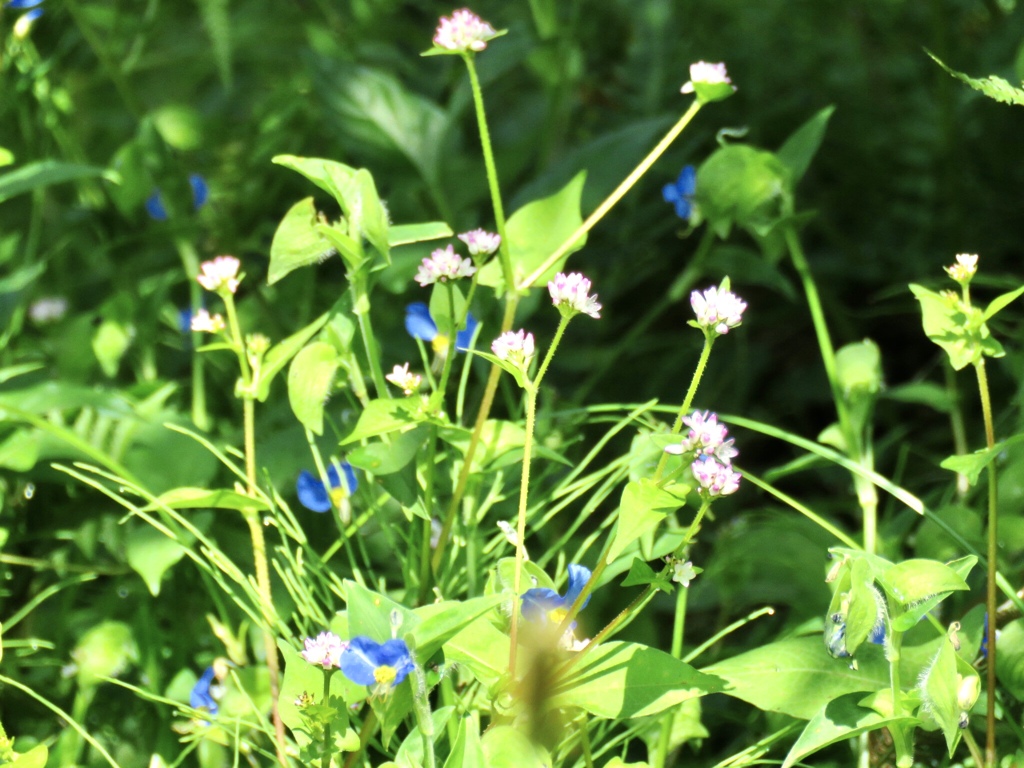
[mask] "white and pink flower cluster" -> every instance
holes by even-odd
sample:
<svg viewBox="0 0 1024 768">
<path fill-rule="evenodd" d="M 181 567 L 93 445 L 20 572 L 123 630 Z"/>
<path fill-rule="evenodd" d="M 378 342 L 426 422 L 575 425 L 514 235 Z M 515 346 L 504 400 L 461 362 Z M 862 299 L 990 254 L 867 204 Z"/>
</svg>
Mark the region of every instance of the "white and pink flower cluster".
<svg viewBox="0 0 1024 768">
<path fill-rule="evenodd" d="M 731 329 L 739 326 L 742 322 L 742 316 L 747 304 L 729 290 L 720 289 L 716 287 L 712 287 L 702 292 L 693 290 L 690 299 L 691 306 L 696 315 L 698 326 L 715 335 L 725 335 Z"/>
<path fill-rule="evenodd" d="M 717 413 L 696 411 L 683 419 L 683 424 L 689 428 L 682 440 L 665 448 L 666 453 L 693 457 L 691 472 L 699 484 L 702 495 L 713 497 L 731 494 L 739 488 L 741 475 L 732 468 L 732 459 L 738 455 L 733 439 L 728 437 L 728 429 L 718 422 Z"/>
<path fill-rule="evenodd" d="M 219 293 L 223 291 L 234 294 L 240 282 L 238 275 L 240 267 L 240 261 L 236 257 L 223 255 L 201 264 L 201 273 L 196 277 L 200 285 L 207 290 Z"/>
<path fill-rule="evenodd" d="M 487 256 L 496 252 L 500 246 L 501 238 L 498 234 L 488 232 L 479 228 L 458 235 L 457 237 L 466 244 L 470 254 L 473 256 Z"/>
<path fill-rule="evenodd" d="M 961 284 L 969 283 L 977 272 L 978 254 L 956 254 L 956 263 L 949 267 L 944 268 L 948 275 L 955 281 Z"/>
<path fill-rule="evenodd" d="M 392 372 L 386 375 L 385 379 L 403 390 L 403 393 L 408 396 L 411 395 L 419 389 L 422 383 L 422 376 L 411 372 L 407 361 L 403 366 L 395 365 Z"/>
<path fill-rule="evenodd" d="M 434 250 L 429 257 L 423 259 L 414 279 L 423 287 L 439 282 L 444 282 L 462 277 L 471 277 L 476 271 L 471 260 L 456 254 L 452 246 L 448 244 L 447 248 Z"/>
<path fill-rule="evenodd" d="M 682 86 L 681 92 L 686 94 L 695 92 L 694 84 L 732 84 L 724 63 L 714 63 L 699 61 L 690 65 L 689 72 L 691 79 Z"/>
<path fill-rule="evenodd" d="M 535 341 L 532 333 L 522 330 L 505 332 L 492 342 L 491 348 L 494 355 L 501 360 L 509 363 L 520 370 L 526 372 L 535 353 Z"/>
<path fill-rule="evenodd" d="M 472 51 L 477 52 L 483 51 L 487 46 L 487 42 L 498 35 L 495 29 L 488 23 L 468 9 L 464 8 L 453 12 L 451 17 L 442 17 L 433 39 L 434 45 L 451 51 L 464 52 Z"/>
<path fill-rule="evenodd" d="M 602 306 L 597 300 L 597 295 L 590 295 L 591 281 L 580 273 L 559 273 L 547 284 L 553 304 L 566 317 L 571 317 L 580 313 L 586 314 L 592 318 L 599 319 Z"/>
<path fill-rule="evenodd" d="M 465 258 L 455 252 L 452 244 L 443 248 L 434 250 L 429 257 L 422 260 L 414 279 L 423 287 L 440 282 L 445 282 L 463 277 L 470 277 L 476 273 L 477 269 L 472 258 Z M 466 244 L 472 257 L 487 256 L 498 250 L 502 239 L 498 234 L 490 233 L 482 229 L 477 229 L 457 235 Z"/>
<path fill-rule="evenodd" d="M 327 669 L 334 669 L 340 667 L 341 654 L 347 649 L 349 644 L 343 641 L 336 635 L 330 632 L 322 632 L 315 638 L 305 638 L 304 643 L 305 648 L 301 653 L 302 657 L 309 663 Z"/>
</svg>

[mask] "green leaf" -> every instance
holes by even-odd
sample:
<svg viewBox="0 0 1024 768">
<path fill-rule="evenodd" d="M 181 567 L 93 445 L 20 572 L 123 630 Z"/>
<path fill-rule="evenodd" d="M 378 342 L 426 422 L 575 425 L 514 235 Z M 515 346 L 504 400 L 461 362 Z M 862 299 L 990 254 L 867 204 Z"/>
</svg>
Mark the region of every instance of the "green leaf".
<svg viewBox="0 0 1024 768">
<path fill-rule="evenodd" d="M 623 491 L 617 515 L 615 535 L 607 557 L 609 561 L 614 560 L 625 548 L 656 527 L 666 515 L 684 505 L 687 488 L 683 485 L 677 494 L 658 486 L 648 478 L 629 482 Z"/>
<path fill-rule="evenodd" d="M 232 27 L 229 9 L 229 0 L 198 0 L 199 9 L 206 32 L 210 40 L 212 48 L 212 57 L 216 63 L 220 82 L 226 89 L 230 89 L 232 82 L 231 60 L 232 56 Z"/>
<path fill-rule="evenodd" d="M 270 508 L 262 501 L 230 490 L 210 490 L 202 488 L 182 487 L 168 491 L 158 497 L 158 504 L 147 505 L 143 510 L 149 510 L 164 506 L 174 509 L 189 509 L 202 508 L 243 510 L 248 509 L 266 510 Z"/>
<path fill-rule="evenodd" d="M 483 764 L 489 768 L 550 768 L 554 763 L 546 750 L 532 741 L 522 730 L 506 725 L 499 725 L 488 728 L 482 738 L 481 743 L 484 759 Z"/>
<path fill-rule="evenodd" d="M 388 475 L 399 471 L 409 464 L 426 441 L 429 435 L 429 430 L 422 426 L 392 437 L 390 444 L 376 441 L 364 446 L 358 446 L 347 454 L 346 458 L 354 466 L 367 471 L 377 476 Z"/>
<path fill-rule="evenodd" d="M 990 98 L 1003 103 L 1020 105 L 1024 105 L 1024 89 L 1014 87 L 1007 81 L 993 74 L 983 79 L 976 79 L 950 68 L 933 54 L 925 48 L 927 54 L 949 74 Z"/>
<path fill-rule="evenodd" d="M 943 638 L 937 653 L 920 684 L 925 712 L 939 724 L 945 738 L 951 758 L 962 734 L 961 719 L 967 717 L 965 710 L 969 710 L 973 706 L 976 695 L 963 708 L 959 702 L 961 686 L 964 681 L 974 678 L 975 692 L 980 690 L 980 680 L 976 671 L 968 664 L 958 657 L 952 644 L 948 638 Z"/>
<path fill-rule="evenodd" d="M 340 361 L 334 346 L 326 342 L 313 342 L 300 350 L 295 356 L 290 367 L 287 381 L 289 402 L 296 417 L 305 427 L 317 435 L 323 434 L 323 413 Z"/>
<path fill-rule="evenodd" d="M 339 443 L 343 446 L 372 437 L 377 437 L 415 425 L 425 420 L 426 416 L 419 411 L 418 404 L 407 399 L 377 399 L 369 402 L 361 414 L 352 431 Z"/>
<path fill-rule="evenodd" d="M 424 223 L 389 226 L 387 232 L 387 242 L 391 247 L 452 237 L 454 233 L 446 222 L 426 222 Z"/>
<path fill-rule="evenodd" d="M 7 768 L 45 768 L 48 758 L 48 749 L 44 744 L 39 744 L 25 753 L 18 755 L 11 763 L 7 764 Z"/>
<path fill-rule="evenodd" d="M 292 206 L 281 221 L 274 235 L 271 246 L 267 282 L 272 285 L 294 270 L 307 265 L 320 262 L 331 255 L 334 248 L 316 228 L 318 220 L 312 197 L 308 197 Z"/>
<path fill-rule="evenodd" d="M 764 711 L 778 712 L 802 719 L 810 719 L 830 701 L 848 693 L 878 690 L 889 683 L 889 670 L 882 648 L 868 644 L 860 649 L 856 669 L 846 660 L 834 659 L 828 654 L 820 637 L 800 637 L 768 644 L 715 664 L 701 671 L 726 681 L 722 692 L 745 701 Z"/>
<path fill-rule="evenodd" d="M 491 688 L 507 674 L 510 649 L 510 641 L 507 633 L 503 632 L 493 625 L 488 618 L 480 618 L 450 639 L 444 646 L 446 660 L 464 666 L 486 688 Z"/>
<path fill-rule="evenodd" d="M 624 587 L 633 586 L 651 585 L 662 591 L 670 594 L 674 588 L 667 578 L 657 573 L 645 562 L 640 557 L 635 557 L 626 578 L 620 585 Z"/>
<path fill-rule="evenodd" d="M 586 177 L 586 171 L 580 171 L 567 185 L 553 195 L 528 203 L 516 211 L 508 220 L 506 229 L 514 279 L 517 284 L 541 265 L 582 223 L 580 201 Z M 500 261 L 494 258 L 479 271 L 479 283 L 503 290 L 504 282 Z M 567 257 L 584 246 L 586 239 L 585 233 L 579 237 L 555 264 L 536 280 L 535 284 L 545 283 L 563 268 Z"/>
<path fill-rule="evenodd" d="M 0 147 L 0 168 L 14 163 L 15 157 L 11 151 L 3 147 Z"/>
<path fill-rule="evenodd" d="M 1003 294 L 992 300 L 985 310 L 983 316 L 985 321 L 990 319 L 1024 293 L 1024 285 L 1017 289 Z"/>
<path fill-rule="evenodd" d="M 106 377 L 112 378 L 117 375 L 120 361 L 131 345 L 135 330 L 128 326 L 111 319 L 102 321 L 92 338 L 92 349 Z"/>
<path fill-rule="evenodd" d="M 270 349 L 264 358 L 260 370 L 259 380 L 256 384 L 255 397 L 261 402 L 265 402 L 270 393 L 270 386 L 274 378 L 320 329 L 326 322 L 331 313 L 324 313 L 304 328 L 288 337 Z"/>
<path fill-rule="evenodd" d="M 914 718 L 898 717 L 886 717 L 871 709 L 860 706 L 858 702 L 863 698 L 863 693 L 852 693 L 840 697 L 828 703 L 812 717 L 799 737 L 790 750 L 781 768 L 790 768 L 808 756 L 830 745 L 859 734 L 897 724 L 911 724 L 918 721 Z"/>
<path fill-rule="evenodd" d="M 82 635 L 71 655 L 75 664 L 79 685 L 91 687 L 103 682 L 103 678 L 117 677 L 130 668 L 138 659 L 138 651 L 131 627 L 123 622 L 107 620 L 93 626 Z"/>
<path fill-rule="evenodd" d="M 386 71 L 364 67 L 354 67 L 346 70 L 342 78 L 333 70 L 331 86 L 337 89 L 325 93 L 326 107 L 338 118 L 341 128 L 348 134 L 373 146 L 378 146 L 405 156 L 419 172 L 430 186 L 437 187 L 440 179 L 440 160 L 450 119 L 447 113 L 436 104 L 408 90 L 398 78 Z"/>
<path fill-rule="evenodd" d="M 351 236 L 340 227 L 343 225 L 330 225 L 321 223 L 316 225 L 316 232 L 324 238 L 341 256 L 349 272 L 355 272 L 364 264 L 365 258 L 361 242 Z"/>
<path fill-rule="evenodd" d="M 940 463 L 941 467 L 959 474 L 966 475 L 971 485 L 975 485 L 978 481 L 980 474 L 988 464 L 996 459 L 1004 448 L 1003 443 L 999 443 L 990 449 L 981 449 L 970 454 L 949 456 Z"/>
<path fill-rule="evenodd" d="M 941 295 L 919 285 L 911 284 L 910 289 L 920 303 L 922 312 L 922 324 L 926 336 L 946 352 L 954 369 L 958 371 L 975 361 L 975 352 L 965 341 L 963 327 L 965 318 Z"/>
<path fill-rule="evenodd" d="M 120 177 L 116 172 L 98 167 L 67 163 L 54 160 L 43 160 L 28 164 L 0 176 L 0 203 L 18 195 L 46 186 L 89 178 L 101 177 L 110 182 L 119 183 Z"/>
<path fill-rule="evenodd" d="M 398 630 L 400 635 L 407 635 L 421 622 L 416 613 L 383 595 L 373 592 L 353 581 L 345 580 L 345 597 L 348 608 L 348 627 L 351 637 L 366 636 L 379 643 L 386 641 L 392 637 L 392 614 L 394 613 L 401 619 L 401 625 Z"/>
<path fill-rule="evenodd" d="M 1024 700 L 1024 620 L 1019 619 L 1009 623 L 1000 629 L 998 641 L 998 652 L 996 656 L 996 670 L 999 681 L 1011 694 L 1017 701 Z"/>
<path fill-rule="evenodd" d="M 502 595 L 491 595 L 460 601 L 446 601 L 423 606 L 412 611 L 419 620 L 412 628 L 410 632 L 406 632 L 404 625 L 400 633 L 403 637 L 410 637 L 414 642 L 416 653 L 422 662 L 426 662 L 445 643 L 480 617 L 496 608 L 506 597 Z"/>
<path fill-rule="evenodd" d="M 601 645 L 587 654 L 582 662 L 574 668 L 567 679 L 556 687 L 550 704 L 556 707 L 578 707 L 598 717 L 620 719 L 657 714 L 688 699 L 723 690 L 722 681 L 704 673 L 662 651 L 635 643 L 612 641 Z"/>
<path fill-rule="evenodd" d="M 896 564 L 878 576 L 878 580 L 888 594 L 898 603 L 903 606 L 909 606 L 941 593 L 956 591 L 967 591 L 969 587 L 961 576 L 952 567 L 936 561 L 924 559 L 909 559 Z"/>
<path fill-rule="evenodd" d="M 134 524 L 128 531 L 125 537 L 125 553 L 128 564 L 145 582 L 151 594 L 155 597 L 159 595 L 163 575 L 185 556 L 185 549 L 195 538 L 186 531 L 180 531 L 181 540 L 170 538 L 149 524 Z"/>
<path fill-rule="evenodd" d="M 513 377 L 519 387 L 525 390 L 529 384 L 526 372 L 509 361 L 502 359 L 491 353 L 478 350 L 471 350 L 471 354 L 479 357 L 500 368 Z"/>
<path fill-rule="evenodd" d="M 43 434 L 35 429 L 16 429 L 0 442 L 0 466 L 15 472 L 27 472 L 33 468 L 38 459 L 43 440 Z"/>
<path fill-rule="evenodd" d="M 195 150 L 201 146 L 203 137 L 202 118 L 201 113 L 195 108 L 186 104 L 169 103 L 161 106 L 152 111 L 149 115 L 150 120 L 162 139 L 174 149 L 187 152 Z"/>
<path fill-rule="evenodd" d="M 835 110 L 835 106 L 831 105 L 822 109 L 793 133 L 777 152 L 778 159 L 789 167 L 794 187 L 805 173 L 822 142 L 830 119 Z"/>
<path fill-rule="evenodd" d="M 357 170 L 342 163 L 326 159 L 301 157 L 289 155 L 279 155 L 272 158 L 272 162 L 297 172 L 331 195 L 347 213 L 346 192 L 352 187 Z"/>
<path fill-rule="evenodd" d="M 458 719 L 456 734 L 449 756 L 442 768 L 486 768 L 479 730 L 480 730 L 479 713 L 472 711 L 465 716 Z"/>
</svg>

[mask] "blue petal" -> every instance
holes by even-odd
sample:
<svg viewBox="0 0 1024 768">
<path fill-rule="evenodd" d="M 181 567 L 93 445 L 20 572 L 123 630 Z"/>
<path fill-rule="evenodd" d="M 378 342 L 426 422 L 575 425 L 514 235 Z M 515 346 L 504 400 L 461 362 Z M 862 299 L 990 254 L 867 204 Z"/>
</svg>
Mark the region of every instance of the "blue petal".
<svg viewBox="0 0 1024 768">
<path fill-rule="evenodd" d="M 338 462 L 333 460 L 327 469 L 327 478 L 331 489 L 342 487 L 342 479 L 338 469 L 339 464 L 344 475 L 344 487 L 349 497 L 358 489 L 358 480 L 352 465 L 346 461 Z"/>
<path fill-rule="evenodd" d="M 692 204 L 687 198 L 678 198 L 674 203 L 675 212 L 678 217 L 682 219 L 689 219 L 692 212 Z"/>
<path fill-rule="evenodd" d="M 168 215 L 164 207 L 159 190 L 155 190 L 145 202 L 145 208 L 150 217 L 158 221 L 167 221 Z"/>
<path fill-rule="evenodd" d="M 407 332 L 413 337 L 428 342 L 432 341 L 438 334 L 437 326 L 430 315 L 428 306 L 420 301 L 407 305 L 405 319 L 405 325 Z"/>
<path fill-rule="evenodd" d="M 189 702 L 191 707 L 195 709 L 200 709 L 205 707 L 211 714 L 216 714 L 218 710 L 218 706 L 216 702 L 212 697 L 210 693 L 210 688 L 215 676 L 215 671 L 213 666 L 209 666 L 204 672 L 191 691 Z"/>
<path fill-rule="evenodd" d="M 331 508 L 331 501 L 328 493 L 323 483 L 308 471 L 302 470 L 296 484 L 296 490 L 299 501 L 303 506 L 311 511 L 319 513 L 328 512 Z"/>
<path fill-rule="evenodd" d="M 189 183 L 192 189 L 194 209 L 198 210 L 207 202 L 209 193 L 208 186 L 203 176 L 199 174 L 194 173 L 189 175 Z"/>
<path fill-rule="evenodd" d="M 684 196 L 692 196 L 696 190 L 696 171 L 694 165 L 686 165 L 682 170 L 677 181 L 677 186 L 680 193 Z"/>
<path fill-rule="evenodd" d="M 191 323 L 193 315 L 191 308 L 186 308 L 179 310 L 178 316 L 179 326 L 181 333 L 186 334 L 191 331 Z"/>
<path fill-rule="evenodd" d="M 351 680 L 360 685 L 373 686 L 378 683 L 374 674 L 380 666 L 389 666 L 395 668 L 396 674 L 393 685 L 401 683 L 413 668 L 413 662 L 406 643 L 400 639 L 389 640 L 383 644 L 379 644 L 367 637 L 354 637 L 341 656 L 339 665 L 343 673 Z"/>
<path fill-rule="evenodd" d="M 553 610 L 567 607 L 565 600 L 552 589 L 548 588 L 533 588 L 524 593 L 521 598 L 522 602 L 521 611 L 524 618 L 529 621 L 544 624 L 548 622 L 548 614 Z"/>
<path fill-rule="evenodd" d="M 14 9 L 25 9 L 34 8 L 39 5 L 41 5 L 44 0 L 9 0 L 4 6 Z"/>
<path fill-rule="evenodd" d="M 676 203 L 681 199 L 681 195 L 675 183 L 670 183 L 663 186 L 662 192 L 663 198 L 665 202 Z"/>
<path fill-rule="evenodd" d="M 458 332 L 456 336 L 456 351 L 468 351 L 478 324 L 478 322 L 471 314 L 467 313 L 466 326 L 464 330 Z"/>
<path fill-rule="evenodd" d="M 568 589 L 564 599 L 567 607 L 569 607 L 574 603 L 583 590 L 591 575 L 590 569 L 578 564 L 571 564 L 568 566 L 569 578 Z M 585 608 L 590 599 L 589 594 L 580 609 Z"/>
</svg>

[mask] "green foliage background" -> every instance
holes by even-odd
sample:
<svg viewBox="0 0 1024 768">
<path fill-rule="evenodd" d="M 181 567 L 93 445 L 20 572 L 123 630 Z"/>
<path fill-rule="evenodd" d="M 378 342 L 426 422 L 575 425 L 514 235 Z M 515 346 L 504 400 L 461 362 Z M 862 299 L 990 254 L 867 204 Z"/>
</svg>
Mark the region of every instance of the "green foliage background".
<svg viewBox="0 0 1024 768">
<path fill-rule="evenodd" d="M 201 447 L 161 425 L 188 423 L 189 342 L 176 325 L 190 294 L 181 261 L 191 247 L 201 259 L 228 252 L 242 257 L 251 291 L 242 315 L 278 340 L 309 322 L 344 291 L 343 269 L 337 258 L 266 287 L 269 244 L 281 217 L 311 189 L 299 176 L 269 162 L 280 153 L 330 158 L 371 170 L 394 222 L 446 220 L 456 232 L 490 223 L 489 202 L 465 73 L 455 57 L 419 58 L 448 4 L 387 0 L 197 0 L 193 2 L 46 0 L 46 13 L 23 40 L 11 35 L 16 12 L 0 15 L 0 143 L 21 165 L 52 159 L 118 173 L 119 185 L 95 174 L 0 201 L 1 364 L 38 364 L 38 369 L 0 385 L 0 406 L 53 416 L 157 490 L 214 482 L 219 467 Z M 980 517 L 951 514 L 937 461 L 950 453 L 948 418 L 921 393 L 898 385 L 942 381 L 940 355 L 922 333 L 908 281 L 935 281 L 956 252 L 980 252 L 988 290 L 1017 285 L 992 275 L 1019 272 L 1023 175 L 1020 109 L 988 100 L 950 77 L 925 54 L 925 47 L 955 70 L 1024 80 L 1024 9 L 1009 0 L 759 0 L 540 0 L 481 3 L 472 9 L 508 33 L 478 59 L 508 211 L 559 188 L 585 169 L 584 215 L 612 189 L 681 113 L 679 88 L 694 60 L 726 61 L 739 93 L 704 113 L 569 262 L 592 278 L 606 309 L 602 323 L 573 326 L 549 383 L 547 409 L 597 402 L 679 401 L 699 349 L 700 335 L 686 331 L 688 290 L 661 301 L 686 267 L 700 241 L 661 199 L 661 187 L 714 151 L 719 126 L 732 129 L 722 142 L 742 141 L 773 150 L 819 109 L 836 106 L 823 145 L 797 191 L 797 210 L 814 212 L 802 233 L 838 345 L 871 336 L 879 345 L 891 397 L 879 403 L 876 460 L 880 470 L 923 495 L 935 489 L 939 508 L 970 541 L 980 540 Z M 195 598 L 216 591 L 195 568 L 173 568 L 155 598 L 131 565 L 132 544 L 150 529 L 138 521 L 119 526 L 120 511 L 50 468 L 50 461 L 89 458 L 52 435 L 36 445 L 5 425 L 0 450 L 4 499 L 0 517 L 0 618 L 31 608 L 5 637 L 4 667 L 14 659 L 21 681 L 72 711 L 88 712 L 87 728 L 117 746 L 123 766 L 176 746 L 168 711 L 112 686 L 84 686 L 67 664 L 86 631 L 107 620 L 131 625 L 134 645 L 123 655 L 136 681 L 182 701 L 200 669 L 223 648 L 208 629 L 207 612 L 225 620 L 231 611 Z M 712 249 L 694 279 L 703 286 L 728 275 L 749 305 L 745 330 L 709 371 L 697 406 L 746 415 L 813 438 L 835 418 L 809 320 L 793 272 L 742 235 Z M 690 626 L 699 640 L 761 604 L 782 606 L 777 618 L 752 625 L 736 646 L 754 646 L 821 615 L 828 601 L 821 556 L 830 539 L 749 491 L 716 509 L 719 520 L 700 545 L 705 572 L 692 593 Z M 260 414 L 261 465 L 282 494 L 291 494 L 306 446 L 282 397 Z M 416 349 L 402 327 L 407 286 L 424 249 L 401 250 L 383 287 L 394 295 L 375 321 L 387 349 L 412 360 Z M 835 468 L 779 483 L 855 532 L 848 476 Z M 890 550 L 952 559 L 950 540 L 906 512 L 883 507 L 883 544 Z M 1018 569 L 1024 529 L 1021 453 L 1011 451 L 1001 490 L 1009 566 Z M 996 403 L 1019 405 L 1022 382 L 1019 309 L 998 318 L 1010 355 L 993 377 Z M 210 403 L 216 436 L 239 443 L 231 367 L 210 356 Z M 50 733 L 51 714 L 40 706 L 3 703 L 0 720 L 27 744 Z M 250 557 L 241 520 L 206 513 L 195 521 L 240 563 Z M 70 314 L 56 326 L 33 323 L 25 313 L 34 299 L 66 296 Z M 756 467 L 786 460 L 776 444 L 741 430 L 745 462 Z M 672 608 L 667 598 L 626 633 L 655 645 Z M 538 335 L 550 336 L 556 320 L 528 301 L 521 315 Z M 192 213 L 187 176 L 202 173 L 211 188 L 209 204 Z M 153 222 L 143 204 L 157 186 L 172 216 L 168 222 Z M 312 540 L 334 535 L 326 519 L 302 520 Z M 547 426 L 550 444 L 578 439 L 568 426 Z M 618 607 L 608 594 L 595 596 L 595 615 L 612 615 Z M 750 723 L 750 712 L 711 712 L 717 722 Z M 37 387 L 34 402 L 12 401 L 8 393 L 27 384 Z M 1016 410 L 996 415 L 1006 434 L 1020 430 Z M 722 756 L 737 745 L 717 736 L 708 751 Z M 389 544 L 368 540 L 371 556 L 386 561 Z M 970 420 L 969 444 L 981 445 L 980 421 Z M 498 409 L 513 410 L 515 393 L 506 389 Z M 320 194 L 315 203 L 334 216 L 333 203 Z"/>
</svg>

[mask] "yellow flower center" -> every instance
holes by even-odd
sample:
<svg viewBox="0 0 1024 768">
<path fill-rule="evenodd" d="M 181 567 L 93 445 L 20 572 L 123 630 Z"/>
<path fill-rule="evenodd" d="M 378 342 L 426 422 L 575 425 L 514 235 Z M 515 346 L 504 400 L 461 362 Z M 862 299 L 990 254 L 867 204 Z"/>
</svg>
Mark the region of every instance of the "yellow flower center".
<svg viewBox="0 0 1024 768">
<path fill-rule="evenodd" d="M 349 495 L 346 486 L 344 484 L 329 490 L 329 495 L 335 508 L 340 508 L 342 503 Z"/>
<path fill-rule="evenodd" d="M 397 672 L 395 668 L 387 665 L 378 666 L 374 671 L 374 678 L 379 685 L 390 685 L 395 679 Z"/>
<path fill-rule="evenodd" d="M 450 344 L 449 339 L 446 335 L 439 333 L 431 342 L 433 350 L 435 353 L 440 355 L 446 352 Z"/>
<path fill-rule="evenodd" d="M 551 622 L 557 626 L 561 624 L 568 614 L 568 610 L 564 608 L 557 608 L 548 612 L 548 617 Z"/>
</svg>

